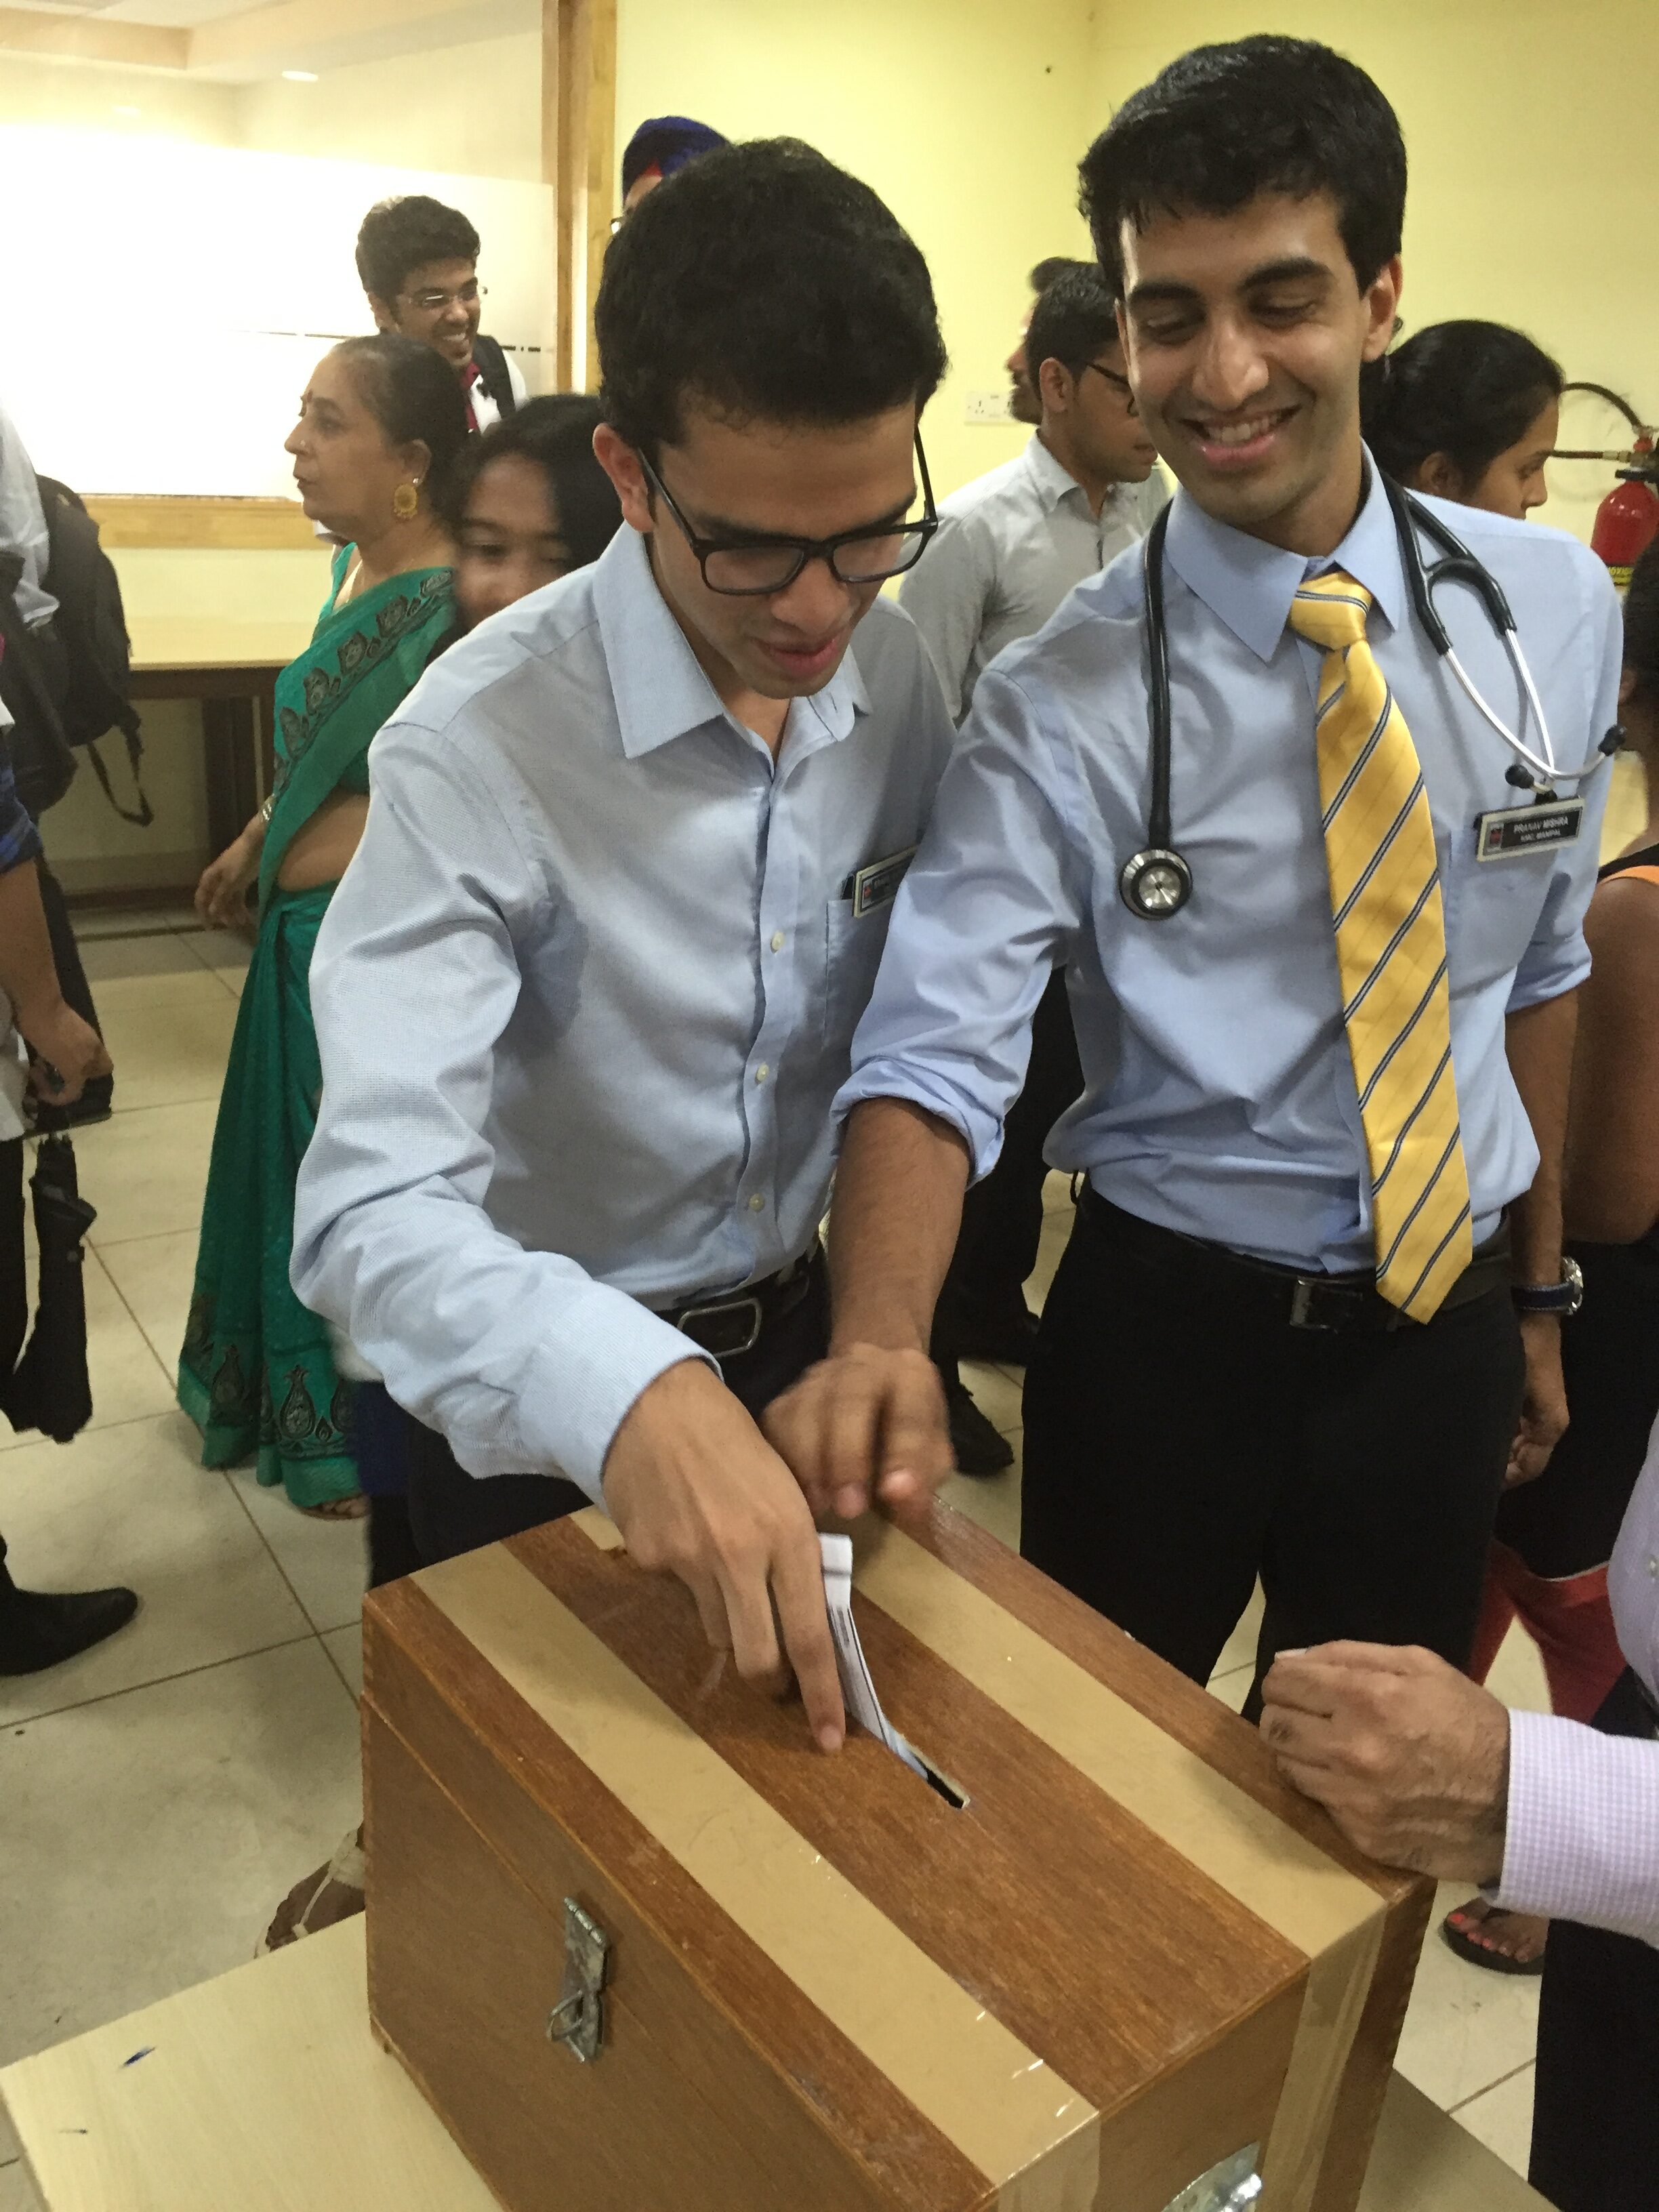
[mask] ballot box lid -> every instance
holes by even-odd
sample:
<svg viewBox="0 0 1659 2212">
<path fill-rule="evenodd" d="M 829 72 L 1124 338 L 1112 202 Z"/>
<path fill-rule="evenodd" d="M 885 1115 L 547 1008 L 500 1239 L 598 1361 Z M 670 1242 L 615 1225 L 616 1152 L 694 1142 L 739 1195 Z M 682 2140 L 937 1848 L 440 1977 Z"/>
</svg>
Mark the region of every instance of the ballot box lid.
<svg viewBox="0 0 1659 2212">
<path fill-rule="evenodd" d="M 1279 1775 L 1256 1731 L 963 1517 L 942 1509 L 909 1531 L 872 1521 L 857 1530 L 854 1612 L 884 1709 L 943 1785 L 933 1788 L 861 1730 L 832 1757 L 815 1750 L 799 1705 L 760 1697 L 707 1642 L 689 1592 L 633 1565 L 611 1523 L 592 1509 L 374 1592 L 366 1608 L 372 1996 L 376 1976 L 377 1729 L 431 1775 L 567 1939 L 564 2026 L 579 2019 L 584 1942 L 617 2020 L 591 2015 L 596 2075 L 621 2020 L 707 2008 L 686 2048 L 726 2052 L 714 2081 L 766 2081 L 847 2166 L 846 2201 L 937 2212 L 976 2204 L 1018 2212 L 1158 2212 L 1200 2172 L 1255 2142 L 1280 2204 L 1334 2212 L 1357 2199 L 1426 1911 L 1426 1886 L 1366 1863 Z M 765 2126 L 753 2088 L 731 2123 Z"/>
</svg>

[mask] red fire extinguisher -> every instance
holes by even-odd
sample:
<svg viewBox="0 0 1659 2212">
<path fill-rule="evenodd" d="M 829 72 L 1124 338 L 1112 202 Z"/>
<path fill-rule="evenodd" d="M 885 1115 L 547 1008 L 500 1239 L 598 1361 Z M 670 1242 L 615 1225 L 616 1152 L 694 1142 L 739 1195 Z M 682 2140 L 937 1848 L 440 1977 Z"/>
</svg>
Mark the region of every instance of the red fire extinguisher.
<svg viewBox="0 0 1659 2212">
<path fill-rule="evenodd" d="M 1645 434 L 1636 441 L 1632 465 L 1616 470 L 1620 481 L 1599 505 L 1592 535 L 1592 548 L 1607 565 L 1618 587 L 1627 587 L 1634 564 L 1659 532 L 1659 457 L 1655 457 L 1653 436 Z"/>
<path fill-rule="evenodd" d="M 1642 423 L 1627 402 L 1607 388 L 1595 384 L 1570 383 L 1563 389 L 1589 391 L 1615 406 L 1626 418 L 1636 434 L 1630 451 L 1563 451 L 1555 458 L 1604 459 L 1621 464 L 1614 471 L 1619 481 L 1599 505 L 1591 537 L 1592 549 L 1606 563 L 1616 586 L 1622 590 L 1628 585 L 1634 564 L 1659 533 L 1659 454 L 1655 452 L 1655 431 Z"/>
</svg>

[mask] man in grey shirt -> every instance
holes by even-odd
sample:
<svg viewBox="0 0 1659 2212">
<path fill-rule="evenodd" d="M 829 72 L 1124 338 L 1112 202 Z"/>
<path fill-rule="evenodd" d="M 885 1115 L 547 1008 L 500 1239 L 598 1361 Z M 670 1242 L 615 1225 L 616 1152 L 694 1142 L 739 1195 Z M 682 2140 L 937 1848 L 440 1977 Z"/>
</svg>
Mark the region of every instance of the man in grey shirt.
<svg viewBox="0 0 1659 2212">
<path fill-rule="evenodd" d="M 1124 371 L 1113 295 L 1094 264 L 1067 265 L 1039 295 L 1025 340 L 1031 382 L 1041 398 L 1041 421 L 1024 453 L 950 495 L 940 506 L 941 528 L 927 562 L 905 578 L 900 599 L 923 633 L 955 720 L 965 715 L 980 672 L 1006 647 L 1041 629 L 1072 590 L 1144 535 L 1169 494 L 1153 447 L 1134 410 Z M 1063 980 L 1057 975 L 1036 1011 L 1026 1086 L 1008 1119 L 1003 1153 L 992 1174 L 969 1193 L 955 1257 L 937 1310 L 933 1350 L 945 1380 L 957 1464 L 965 1474 L 994 1474 L 1010 1464 L 1012 1453 L 962 1384 L 957 1361 L 973 1355 L 1022 1364 L 1036 1327 L 1022 1288 L 1035 1263 L 1042 1222 L 1043 1150 L 1050 1128 L 1083 1088 Z"/>
<path fill-rule="evenodd" d="M 1022 454 L 957 490 L 939 504 L 940 531 L 926 562 L 904 579 L 900 600 L 923 633 L 955 720 L 965 715 L 980 672 L 1005 647 L 1042 629 L 1074 586 L 1098 572 L 1146 530 L 1169 495 L 1154 447 L 1133 406 L 1117 333 L 1115 299 L 1097 268 L 1080 265 L 1060 274 L 1038 298 L 1024 341 L 1031 380 L 1041 398 L 1042 419 Z"/>
</svg>

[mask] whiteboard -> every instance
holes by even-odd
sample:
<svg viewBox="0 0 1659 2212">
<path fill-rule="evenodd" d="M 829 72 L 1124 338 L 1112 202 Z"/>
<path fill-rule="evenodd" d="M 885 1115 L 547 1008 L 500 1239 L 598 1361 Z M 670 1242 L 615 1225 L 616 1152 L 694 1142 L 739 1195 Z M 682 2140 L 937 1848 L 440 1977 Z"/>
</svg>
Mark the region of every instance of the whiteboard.
<svg viewBox="0 0 1659 2212">
<path fill-rule="evenodd" d="M 281 450 L 311 368 L 335 338 L 373 328 L 353 259 L 356 230 L 367 209 L 388 195 L 422 191 L 465 210 L 483 239 L 481 271 L 488 288 L 483 326 L 514 352 L 532 391 L 549 388 L 554 298 L 553 194 L 546 185 L 41 126 L 0 125 L 0 182 L 10 299 L 32 311 L 0 319 L 0 406 L 11 415 L 37 468 L 82 492 L 293 496 L 289 458 Z"/>
</svg>

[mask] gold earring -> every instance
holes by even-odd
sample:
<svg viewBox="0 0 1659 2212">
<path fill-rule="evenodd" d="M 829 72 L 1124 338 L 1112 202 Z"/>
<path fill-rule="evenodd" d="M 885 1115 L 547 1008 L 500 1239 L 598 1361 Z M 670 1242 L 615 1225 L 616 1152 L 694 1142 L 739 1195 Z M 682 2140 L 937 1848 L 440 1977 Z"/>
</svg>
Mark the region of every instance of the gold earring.
<svg viewBox="0 0 1659 2212">
<path fill-rule="evenodd" d="M 402 522 L 412 520 L 417 512 L 419 501 L 419 479 L 399 484 L 392 496 L 392 505 L 394 516 Z"/>
</svg>

